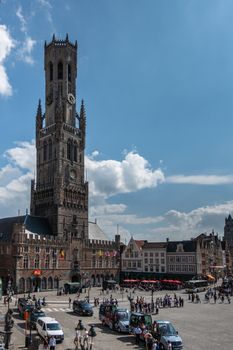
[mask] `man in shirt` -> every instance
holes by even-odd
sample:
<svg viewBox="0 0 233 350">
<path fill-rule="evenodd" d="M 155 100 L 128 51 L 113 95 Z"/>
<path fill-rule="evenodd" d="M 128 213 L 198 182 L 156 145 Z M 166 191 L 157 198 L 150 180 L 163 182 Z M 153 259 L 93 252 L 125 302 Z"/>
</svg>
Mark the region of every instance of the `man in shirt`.
<svg viewBox="0 0 233 350">
<path fill-rule="evenodd" d="M 142 332 L 142 330 L 139 326 L 139 324 L 136 328 L 135 326 L 134 332 L 136 337 L 136 344 L 139 344 L 140 339 L 140 335 Z"/>
<path fill-rule="evenodd" d="M 49 342 L 50 350 L 55 350 L 56 348 L 56 340 L 54 336 L 52 336 L 49 340 Z"/>
</svg>

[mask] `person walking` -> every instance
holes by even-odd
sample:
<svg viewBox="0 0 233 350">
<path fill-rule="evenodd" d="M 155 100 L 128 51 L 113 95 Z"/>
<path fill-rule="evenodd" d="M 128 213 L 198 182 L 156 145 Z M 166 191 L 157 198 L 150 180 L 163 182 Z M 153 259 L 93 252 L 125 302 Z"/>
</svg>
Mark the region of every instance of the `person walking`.
<svg viewBox="0 0 233 350">
<path fill-rule="evenodd" d="M 56 350 L 56 340 L 54 336 L 51 336 L 50 340 L 49 338 L 49 350 Z"/>
<path fill-rule="evenodd" d="M 135 326 L 134 333 L 136 337 L 136 344 L 139 344 L 140 340 L 140 336 L 142 332 L 142 330 L 139 326 L 139 324 L 136 328 Z"/>
</svg>

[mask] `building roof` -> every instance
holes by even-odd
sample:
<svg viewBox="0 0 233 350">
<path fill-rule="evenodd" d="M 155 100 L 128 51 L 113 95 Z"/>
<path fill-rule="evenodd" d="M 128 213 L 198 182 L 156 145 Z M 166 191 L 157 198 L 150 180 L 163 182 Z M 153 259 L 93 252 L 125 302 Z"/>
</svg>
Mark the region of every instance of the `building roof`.
<svg viewBox="0 0 233 350">
<path fill-rule="evenodd" d="M 183 245 L 183 251 L 186 252 L 194 252 L 196 251 L 196 247 L 197 245 L 196 241 L 192 240 L 189 240 L 185 241 L 175 241 L 167 242 L 167 252 L 177 252 L 177 246 L 181 244 Z"/>
<path fill-rule="evenodd" d="M 140 250 L 144 245 L 146 241 L 147 242 L 146 240 L 134 240 L 135 243 Z"/>
<path fill-rule="evenodd" d="M 154 249 L 165 248 L 166 250 L 167 244 L 166 242 L 147 242 L 147 240 L 143 246 L 143 249 Z"/>
<path fill-rule="evenodd" d="M 21 216 L 4 218 L 0 219 L 0 241 L 11 241 L 13 229 L 13 225 L 17 223 L 25 225 L 25 232 L 28 234 L 43 235 L 47 235 L 52 236 L 53 234 L 52 230 L 47 218 L 44 217 L 34 216 L 28 214 Z M 107 236 L 101 229 L 96 222 L 89 222 L 89 238 L 99 240 L 110 240 Z"/>
<path fill-rule="evenodd" d="M 89 239 L 102 240 L 109 240 L 109 238 L 98 225 L 97 222 L 90 222 L 88 223 L 89 235 Z"/>
<path fill-rule="evenodd" d="M 0 219 L 0 241 L 11 241 L 12 237 L 13 229 L 13 225 L 18 223 L 20 224 L 24 224 L 25 226 L 25 231 L 30 234 L 30 233 L 34 234 L 43 235 L 52 235 L 52 231 L 48 221 L 45 217 L 32 216 L 28 214 L 21 216 L 4 218 Z"/>
</svg>

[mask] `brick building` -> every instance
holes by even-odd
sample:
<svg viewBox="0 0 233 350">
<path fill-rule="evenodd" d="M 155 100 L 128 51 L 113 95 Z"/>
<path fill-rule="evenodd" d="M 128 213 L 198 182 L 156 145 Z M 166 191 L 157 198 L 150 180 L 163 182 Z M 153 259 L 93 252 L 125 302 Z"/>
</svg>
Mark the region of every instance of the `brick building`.
<svg viewBox="0 0 233 350">
<path fill-rule="evenodd" d="M 104 278 L 118 278 L 120 238 L 117 234 L 114 241 L 110 241 L 96 224 L 88 221 L 88 183 L 85 179 L 85 169 L 84 158 L 86 135 L 86 114 L 83 100 L 78 114 L 76 110 L 76 103 L 77 52 L 78 48 L 77 43 L 71 43 L 67 35 L 66 40 L 58 40 L 53 36 L 52 41 L 44 46 L 45 92 L 45 110 L 43 114 L 40 100 L 38 106 L 36 116 L 36 176 L 31 185 L 31 195 L 30 214 L 22 216 L 0 219 L 0 276 L 3 280 L 3 288 L 12 287 L 20 291 L 42 289 L 54 289 L 66 281 L 79 281 L 83 283 L 101 283 Z"/>
</svg>

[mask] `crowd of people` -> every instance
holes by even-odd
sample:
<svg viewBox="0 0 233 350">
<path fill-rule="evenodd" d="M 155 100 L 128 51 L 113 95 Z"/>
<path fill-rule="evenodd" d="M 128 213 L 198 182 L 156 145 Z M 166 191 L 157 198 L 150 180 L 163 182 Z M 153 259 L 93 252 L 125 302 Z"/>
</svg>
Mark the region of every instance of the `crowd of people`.
<svg viewBox="0 0 233 350">
<path fill-rule="evenodd" d="M 139 297 L 137 296 L 135 301 L 134 302 L 134 298 L 130 298 L 130 306 L 131 312 L 155 313 L 158 314 L 160 308 L 171 307 L 183 307 L 184 305 L 184 299 L 180 296 L 178 297 L 175 292 L 173 296 L 169 294 L 167 294 L 163 297 L 157 297 L 154 301 L 153 296 L 151 302 L 146 302 L 144 297 Z"/>
</svg>

